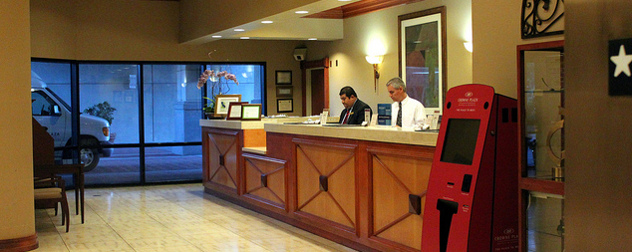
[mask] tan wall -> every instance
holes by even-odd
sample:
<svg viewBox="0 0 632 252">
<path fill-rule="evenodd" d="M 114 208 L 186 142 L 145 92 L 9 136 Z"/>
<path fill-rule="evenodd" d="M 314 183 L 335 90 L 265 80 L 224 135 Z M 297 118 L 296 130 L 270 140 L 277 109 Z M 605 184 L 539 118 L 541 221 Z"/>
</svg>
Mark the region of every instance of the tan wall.
<svg viewBox="0 0 632 252">
<path fill-rule="evenodd" d="M 444 1 L 432 0 L 428 0 L 420 2 L 392 8 L 355 17 L 344 19 L 344 40 L 329 42 L 308 42 L 308 60 L 314 60 L 329 56 L 333 64 L 330 70 L 330 90 L 329 94 L 331 114 L 337 116 L 343 109 L 338 94 L 341 88 L 348 85 L 354 87 L 359 98 L 376 110 L 378 103 L 393 103 L 387 93 L 385 85 L 388 80 L 399 75 L 398 28 L 398 16 L 446 5 L 447 27 L 447 84 L 448 88 L 458 85 L 472 83 L 471 53 L 465 50 L 463 44 L 471 34 L 470 29 L 471 20 L 470 15 L 470 1 L 460 0 L 448 0 Z M 380 67 L 380 76 L 377 92 L 374 91 L 374 83 L 372 66 L 365 60 L 365 56 L 371 54 L 370 45 L 376 40 L 383 44 L 385 51 L 384 59 Z M 338 66 L 335 65 L 338 60 Z"/>
<path fill-rule="evenodd" d="M 3 240 L 26 237 L 35 234 L 34 208 L 33 197 L 33 172 L 31 119 L 29 86 L 30 80 L 29 6 L 27 1 L 0 1 L 0 31 L 1 37 L 0 58 L 2 62 L 0 69 L 0 78 L 3 82 L 0 86 L 0 132 L 0 175 L 0 205 L 0 244 Z"/>
<path fill-rule="evenodd" d="M 632 158 L 631 154 L 632 144 L 632 115 L 630 111 L 632 100 L 630 96 L 614 97 L 608 95 L 608 77 L 614 73 L 609 72 L 608 40 L 632 38 L 632 26 L 630 26 L 630 14 L 632 10 L 632 2 L 628 0 L 571 0 L 566 2 L 567 9 L 566 52 L 567 105 L 566 134 L 567 173 L 566 192 L 566 251 L 629 251 L 630 239 L 632 232 L 632 196 Z M 631 54 L 632 50 L 626 48 L 627 54 Z"/>
<path fill-rule="evenodd" d="M 521 1 L 476 0 L 472 2 L 472 18 L 474 49 L 472 60 L 472 69 L 474 83 L 485 84 L 495 87 L 496 92 L 513 98 L 517 98 L 517 56 L 516 49 L 517 45 L 536 43 L 548 41 L 563 40 L 563 35 L 550 36 L 534 39 L 523 40 L 520 33 Z"/>
<path fill-rule="evenodd" d="M 293 59 L 293 49 L 300 43 L 293 41 L 267 41 L 221 40 L 201 45 L 184 45 L 178 43 L 178 3 L 169 1 L 108 1 L 86 0 L 32 0 L 31 8 L 32 16 L 32 57 L 78 60 L 165 61 L 266 62 L 267 69 L 266 88 L 268 104 L 268 114 L 276 114 L 275 70 L 292 70 L 294 90 L 294 114 L 299 114 L 302 109 L 301 105 L 300 64 Z M 210 58 L 207 56 L 209 52 L 213 52 Z"/>
</svg>

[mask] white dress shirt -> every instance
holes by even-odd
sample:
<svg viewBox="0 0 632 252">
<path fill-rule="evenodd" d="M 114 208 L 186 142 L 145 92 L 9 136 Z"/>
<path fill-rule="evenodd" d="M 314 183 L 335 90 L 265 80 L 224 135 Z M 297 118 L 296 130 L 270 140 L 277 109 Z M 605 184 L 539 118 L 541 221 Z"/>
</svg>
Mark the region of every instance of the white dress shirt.
<svg viewBox="0 0 632 252">
<path fill-rule="evenodd" d="M 403 108 L 402 113 L 402 128 L 414 128 L 418 127 L 420 128 L 424 125 L 426 117 L 425 113 L 425 109 L 423 105 L 418 101 L 407 96 L 401 103 Z M 391 120 L 392 126 L 396 126 L 397 116 L 399 109 L 399 102 L 393 102 L 391 110 Z"/>
</svg>

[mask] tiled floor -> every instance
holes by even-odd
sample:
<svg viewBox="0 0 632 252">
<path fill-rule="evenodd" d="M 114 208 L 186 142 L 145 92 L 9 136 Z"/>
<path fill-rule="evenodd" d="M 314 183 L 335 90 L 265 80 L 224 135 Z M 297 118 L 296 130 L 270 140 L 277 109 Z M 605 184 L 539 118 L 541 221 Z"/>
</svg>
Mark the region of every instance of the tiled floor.
<svg viewBox="0 0 632 252">
<path fill-rule="evenodd" d="M 194 184 L 135 187 L 86 189 L 85 199 L 86 203 L 85 223 L 81 224 L 80 215 L 74 215 L 74 191 L 67 192 L 71 211 L 71 224 L 69 233 L 65 233 L 65 227 L 61 226 L 61 215 L 55 216 L 53 210 L 36 210 L 36 227 L 40 247 L 36 251 L 181 251 L 185 252 L 198 251 L 355 251 L 292 226 L 235 205 L 204 193 L 202 184 Z"/>
</svg>

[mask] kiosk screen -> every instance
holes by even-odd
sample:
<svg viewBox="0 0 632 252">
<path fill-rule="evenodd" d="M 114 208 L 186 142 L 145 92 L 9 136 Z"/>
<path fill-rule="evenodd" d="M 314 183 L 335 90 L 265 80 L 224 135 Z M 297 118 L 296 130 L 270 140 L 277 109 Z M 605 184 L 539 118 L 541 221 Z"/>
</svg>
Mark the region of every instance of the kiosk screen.
<svg viewBox="0 0 632 252">
<path fill-rule="evenodd" d="M 441 161 L 445 162 L 468 165 L 472 164 L 479 131 L 480 121 L 479 119 L 449 119 L 445 135 L 444 144 L 441 156 Z"/>
</svg>

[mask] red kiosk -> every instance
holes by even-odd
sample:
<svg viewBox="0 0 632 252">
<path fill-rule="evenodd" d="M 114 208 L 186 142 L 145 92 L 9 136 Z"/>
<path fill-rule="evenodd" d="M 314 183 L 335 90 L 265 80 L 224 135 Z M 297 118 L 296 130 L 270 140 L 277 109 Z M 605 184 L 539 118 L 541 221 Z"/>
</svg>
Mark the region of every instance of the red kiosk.
<svg viewBox="0 0 632 252">
<path fill-rule="evenodd" d="M 446 251 L 518 251 L 518 156 L 517 143 L 518 117 L 516 100 L 495 93 L 494 88 L 484 85 L 470 84 L 452 88 L 448 92 L 431 171 L 424 209 L 421 251 L 425 252 Z"/>
</svg>

